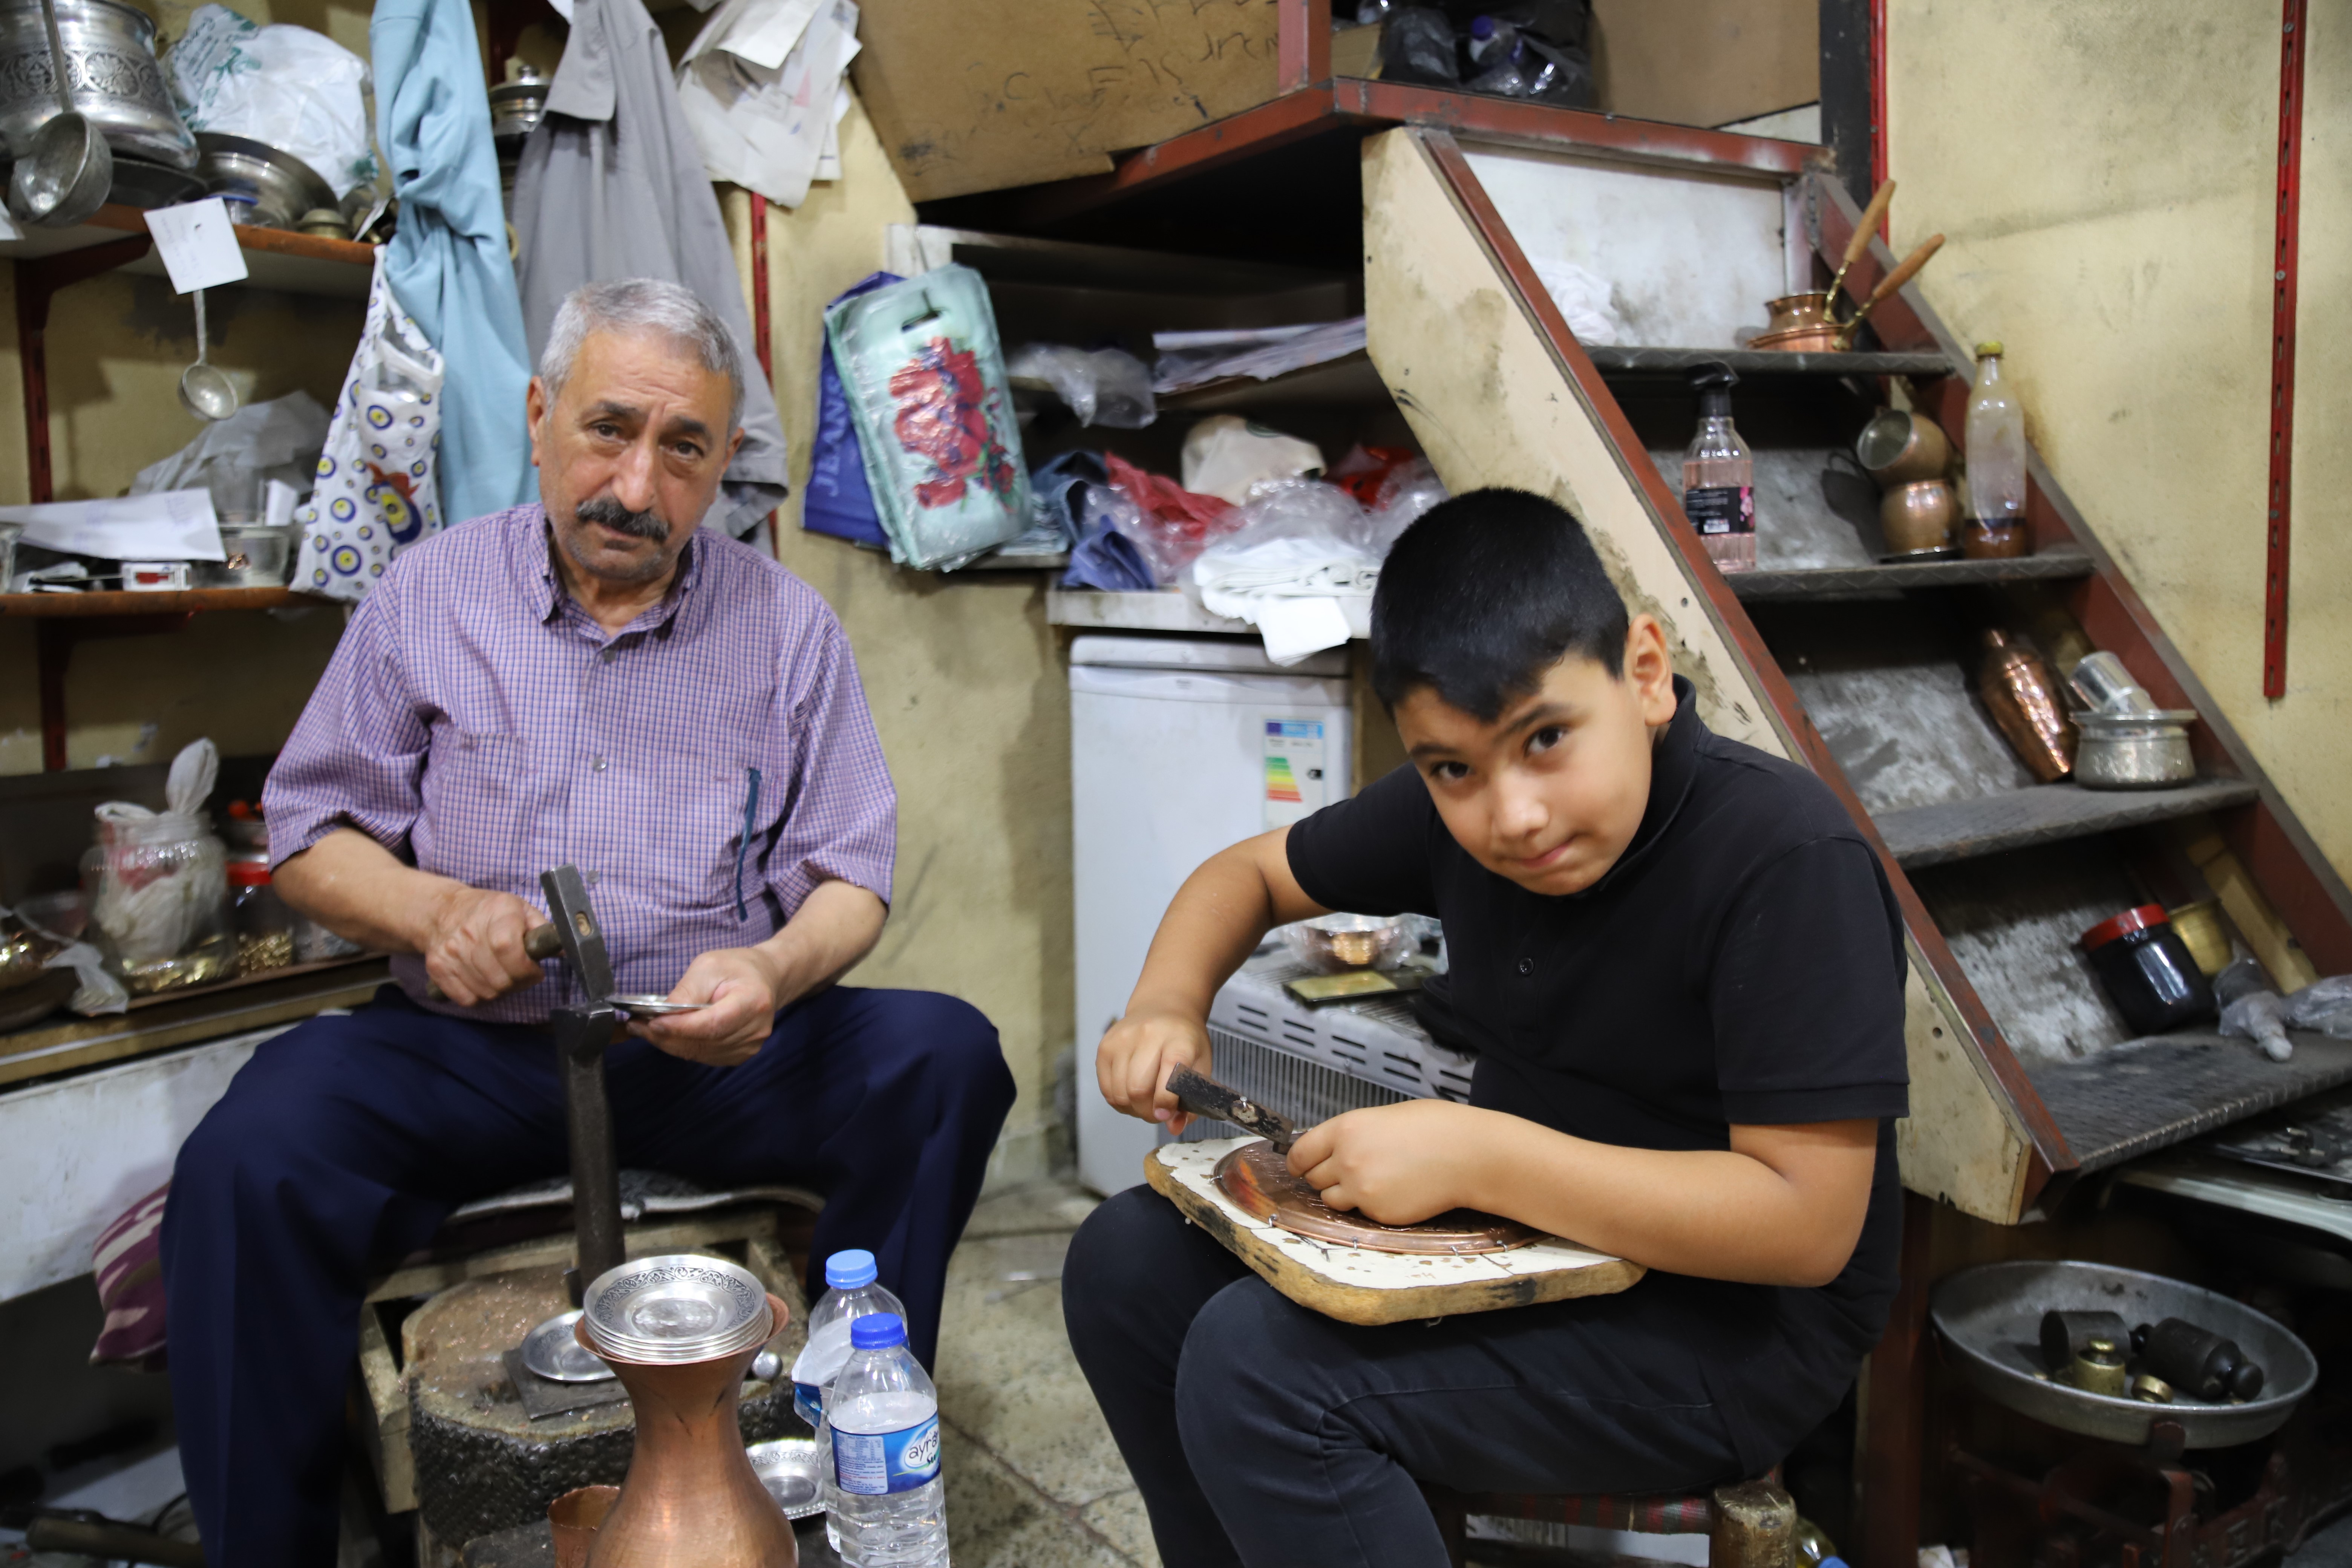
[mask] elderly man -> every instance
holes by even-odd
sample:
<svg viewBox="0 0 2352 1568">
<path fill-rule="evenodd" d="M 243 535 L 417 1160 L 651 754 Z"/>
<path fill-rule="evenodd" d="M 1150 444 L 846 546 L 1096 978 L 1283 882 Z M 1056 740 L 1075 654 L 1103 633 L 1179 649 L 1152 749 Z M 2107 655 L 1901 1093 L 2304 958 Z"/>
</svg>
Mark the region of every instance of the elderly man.
<svg viewBox="0 0 2352 1568">
<path fill-rule="evenodd" d="M 181 1152 L 163 1228 L 173 1390 L 184 1469 L 210 1561 L 250 1567 L 333 1559 L 343 1405 L 368 1275 L 425 1243 L 456 1205 L 565 1169 L 564 1114 L 546 1016 L 581 995 L 569 972 L 527 954 L 541 869 L 569 861 L 588 875 L 621 989 L 709 1005 L 633 1025 L 607 1058 L 621 1162 L 716 1185 L 800 1182 L 825 1194 L 814 1253 L 866 1247 L 908 1307 L 916 1352 L 930 1360 L 947 1265 L 1014 1091 L 992 1028 L 974 1008 L 945 996 L 835 986 L 883 928 L 894 854 L 896 801 L 845 636 L 819 595 L 772 561 L 699 525 L 739 439 L 743 364 L 726 326 L 686 289 L 641 280 L 583 287 L 563 303 L 528 397 L 542 501 L 468 521 L 404 553 L 361 606 L 270 777 L 265 795 L 277 884 L 287 901 L 343 935 L 392 952 L 396 982 L 351 1016 L 317 1018 L 263 1044 Z"/>
</svg>

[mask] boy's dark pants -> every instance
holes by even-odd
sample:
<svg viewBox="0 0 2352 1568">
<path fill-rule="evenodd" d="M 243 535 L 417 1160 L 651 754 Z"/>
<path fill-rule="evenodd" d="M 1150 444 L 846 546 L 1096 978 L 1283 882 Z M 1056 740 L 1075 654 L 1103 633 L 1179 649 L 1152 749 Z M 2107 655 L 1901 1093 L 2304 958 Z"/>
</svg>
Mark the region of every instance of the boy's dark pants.
<svg viewBox="0 0 2352 1568">
<path fill-rule="evenodd" d="M 1328 1564 L 1443 1568 L 1446 1553 L 1415 1479 L 1465 1491 L 1556 1494 L 1685 1492 L 1767 1469 L 1839 1403 L 1853 1367 L 1800 1373 L 1775 1322 L 1722 1322 L 1723 1288 L 1654 1274 L 1622 1294 L 1377 1328 L 1344 1324 L 1287 1301 L 1157 1194 L 1139 1186 L 1105 1202 L 1077 1233 L 1066 1261 L 1063 1298 L 1070 1339 L 1148 1507 L 1162 1562 L 1184 1567 L 1317 1568 Z M 1716 1396 L 1769 1357 L 1775 1407 L 1753 1412 Z"/>
</svg>

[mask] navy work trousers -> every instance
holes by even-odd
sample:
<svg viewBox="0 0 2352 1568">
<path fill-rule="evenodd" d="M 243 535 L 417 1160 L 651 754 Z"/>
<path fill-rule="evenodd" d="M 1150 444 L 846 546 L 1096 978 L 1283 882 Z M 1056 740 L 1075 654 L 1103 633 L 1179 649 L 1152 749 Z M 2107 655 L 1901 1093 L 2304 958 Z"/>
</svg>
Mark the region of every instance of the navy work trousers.
<svg viewBox="0 0 2352 1568">
<path fill-rule="evenodd" d="M 250 1568 L 331 1563 L 335 1556 L 345 1393 L 356 1352 L 360 1307 L 369 1278 L 427 1242 L 455 1206 L 569 1168 L 561 1080 L 549 1033 L 428 1014 L 389 985 L 351 1015 L 317 1017 L 263 1044 L 180 1151 L 162 1231 L 172 1382 L 183 1468 L 209 1561 Z M 1015 1093 L 992 1026 L 970 1005 L 935 994 L 833 987 L 786 1009 L 756 1057 L 730 1069 L 690 1064 L 630 1037 L 612 1047 L 606 1062 L 621 1164 L 669 1172 L 710 1187 L 790 1182 L 824 1193 L 809 1289 L 821 1289 L 821 1258 L 842 1247 L 872 1249 L 882 1281 L 906 1302 L 915 1352 L 930 1362 L 949 1258 L 979 1193 L 988 1156 Z"/>
<path fill-rule="evenodd" d="M 1062 1298 L 1070 1341 L 1148 1508 L 1161 1562 L 1191 1568 L 1444 1568 L 1448 1556 L 1416 1479 L 1465 1492 L 1573 1495 L 1691 1491 L 1766 1470 L 1839 1403 L 1859 1358 L 1789 1356 L 1769 1322 L 1723 1323 L 1710 1309 L 1721 1297 L 1703 1283 L 1654 1274 L 1624 1293 L 1380 1327 L 1348 1325 L 1287 1300 L 1157 1193 L 1136 1186 L 1100 1205 L 1078 1231 L 1066 1259 Z M 1764 1372 L 1779 1395 L 1757 1422 L 1719 1398 L 1729 1380 L 1709 1347 Z"/>
</svg>

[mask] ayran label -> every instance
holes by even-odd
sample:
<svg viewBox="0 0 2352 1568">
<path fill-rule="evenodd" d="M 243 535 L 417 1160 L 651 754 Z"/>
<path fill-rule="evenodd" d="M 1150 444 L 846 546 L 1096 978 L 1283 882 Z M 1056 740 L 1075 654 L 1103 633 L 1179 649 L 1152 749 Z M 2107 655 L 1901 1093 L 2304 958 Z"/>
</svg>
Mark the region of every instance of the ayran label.
<svg viewBox="0 0 2352 1568">
<path fill-rule="evenodd" d="M 939 1420 L 934 1416 L 914 1426 L 887 1434 L 858 1434 L 832 1429 L 837 1485 L 844 1492 L 869 1496 L 913 1490 L 938 1477 L 940 1460 Z"/>
</svg>

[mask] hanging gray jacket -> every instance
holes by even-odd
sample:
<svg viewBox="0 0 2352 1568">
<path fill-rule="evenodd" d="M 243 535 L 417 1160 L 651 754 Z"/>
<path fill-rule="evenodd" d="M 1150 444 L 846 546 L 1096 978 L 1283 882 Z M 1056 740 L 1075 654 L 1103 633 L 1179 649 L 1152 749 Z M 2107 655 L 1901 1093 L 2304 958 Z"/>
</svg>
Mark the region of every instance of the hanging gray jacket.
<svg viewBox="0 0 2352 1568">
<path fill-rule="evenodd" d="M 583 283 L 646 277 L 683 283 L 716 310 L 734 332 L 747 374 L 742 416 L 744 437 L 706 523 L 740 537 L 780 503 L 787 492 L 786 448 L 772 390 L 761 371 L 733 251 L 698 146 L 679 106 L 662 37 L 640 0 L 576 0 L 571 33 L 540 124 L 532 132 L 519 165 L 513 216 L 520 251 L 517 272 L 532 363 L 544 349 L 557 310 L 567 294 Z"/>
</svg>

